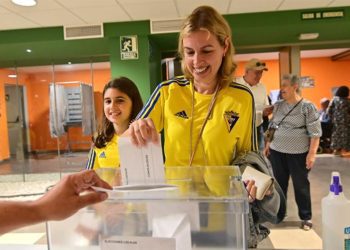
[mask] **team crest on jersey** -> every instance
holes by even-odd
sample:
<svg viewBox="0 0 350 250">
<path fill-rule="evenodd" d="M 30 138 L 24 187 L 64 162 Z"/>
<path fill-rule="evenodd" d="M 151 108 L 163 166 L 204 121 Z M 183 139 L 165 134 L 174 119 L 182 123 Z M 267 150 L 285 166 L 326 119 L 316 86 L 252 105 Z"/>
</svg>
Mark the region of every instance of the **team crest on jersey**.
<svg viewBox="0 0 350 250">
<path fill-rule="evenodd" d="M 231 111 L 225 111 L 224 116 L 228 131 L 228 132 L 232 132 L 231 131 L 235 125 L 237 121 L 239 118 L 239 114 L 237 112 Z"/>
<path fill-rule="evenodd" d="M 105 152 L 103 151 L 99 156 L 99 158 L 106 158 Z"/>
<path fill-rule="evenodd" d="M 177 113 L 175 113 L 175 116 L 182 117 L 180 118 L 188 119 L 189 118 L 186 113 L 184 109 L 183 111 L 181 111 Z"/>
</svg>

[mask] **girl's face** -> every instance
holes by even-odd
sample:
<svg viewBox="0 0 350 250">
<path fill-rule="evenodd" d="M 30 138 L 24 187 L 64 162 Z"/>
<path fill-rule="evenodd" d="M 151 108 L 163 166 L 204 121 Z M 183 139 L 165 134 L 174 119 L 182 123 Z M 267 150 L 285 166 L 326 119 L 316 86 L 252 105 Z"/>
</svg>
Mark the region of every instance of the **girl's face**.
<svg viewBox="0 0 350 250">
<path fill-rule="evenodd" d="M 184 54 L 184 58 L 186 66 L 189 71 L 193 76 L 195 83 L 216 84 L 217 76 L 218 71 L 222 63 L 223 57 L 227 49 L 227 45 L 224 47 L 220 45 L 218 40 L 216 36 L 205 30 L 199 30 L 191 33 L 183 39 Z"/>
<path fill-rule="evenodd" d="M 132 101 L 126 94 L 115 88 L 110 88 L 105 91 L 104 98 L 104 113 L 106 117 L 109 121 L 115 125 L 121 126 L 122 125 L 128 124 L 130 120 L 130 116 L 132 109 Z"/>
</svg>

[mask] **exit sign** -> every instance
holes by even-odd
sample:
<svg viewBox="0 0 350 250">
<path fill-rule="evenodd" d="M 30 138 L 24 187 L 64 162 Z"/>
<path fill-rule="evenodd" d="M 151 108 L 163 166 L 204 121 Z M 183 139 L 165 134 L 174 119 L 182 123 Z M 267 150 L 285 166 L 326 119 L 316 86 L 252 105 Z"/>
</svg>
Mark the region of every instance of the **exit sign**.
<svg viewBox="0 0 350 250">
<path fill-rule="evenodd" d="M 343 18 L 344 16 L 345 15 L 343 10 L 337 10 L 335 11 L 318 11 L 308 12 L 304 12 L 301 14 L 302 20 L 311 20 L 320 19 L 337 18 Z"/>
</svg>

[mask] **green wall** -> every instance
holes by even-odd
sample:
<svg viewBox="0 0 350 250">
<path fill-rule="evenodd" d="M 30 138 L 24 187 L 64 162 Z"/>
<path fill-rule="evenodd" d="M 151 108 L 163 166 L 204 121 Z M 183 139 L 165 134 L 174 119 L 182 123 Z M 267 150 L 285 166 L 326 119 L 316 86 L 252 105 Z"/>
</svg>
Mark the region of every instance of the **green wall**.
<svg viewBox="0 0 350 250">
<path fill-rule="evenodd" d="M 152 90 L 156 88 L 156 87 L 162 80 L 162 75 L 158 72 L 161 72 L 161 62 L 162 56 L 161 51 L 158 45 L 151 39 L 150 40 L 149 54 L 150 78 L 151 88 Z"/>
<path fill-rule="evenodd" d="M 125 76 L 131 79 L 136 83 L 139 88 L 141 95 L 145 102 L 150 95 L 151 88 L 150 81 L 150 74 L 149 51 L 149 44 L 148 37 L 143 35 L 144 36 L 138 36 L 138 43 L 139 55 L 137 60 L 121 60 L 120 51 L 120 42 L 119 38 L 110 38 L 110 57 L 112 76 L 113 77 Z"/>
<path fill-rule="evenodd" d="M 231 15 L 225 16 L 232 28 L 233 37 L 233 41 L 238 51 L 243 52 L 249 52 L 255 49 L 264 49 L 272 51 L 277 51 L 281 46 L 298 45 L 303 49 L 320 48 L 326 44 L 328 48 L 341 47 L 350 47 L 350 7 L 343 8 L 332 8 L 326 10 L 343 10 L 346 15 L 342 18 L 314 19 L 315 20 L 302 20 L 301 16 L 303 12 L 315 12 L 319 10 L 306 10 L 274 12 L 270 12 L 243 14 Z M 300 33 L 319 33 L 319 38 L 315 40 L 301 41 L 298 38 Z"/>
<path fill-rule="evenodd" d="M 63 36 L 63 27 L 59 27 L 0 31 L 0 68 L 5 67 L 62 64 L 71 61 L 75 63 L 103 61 L 111 61 L 112 77 L 123 75 L 129 77 L 137 83 L 145 100 L 161 79 L 161 68 L 160 61 L 163 54 L 176 52 L 178 33 L 162 34 L 150 34 L 150 21 L 136 21 L 132 22 L 104 23 L 104 38 L 75 40 L 64 41 Z M 232 26 L 234 44 L 238 53 L 279 51 L 284 46 L 298 45 L 302 49 L 310 49 L 350 47 L 350 7 L 339 7 L 314 10 L 310 9 L 306 10 L 253 13 L 228 15 L 224 16 Z M 121 60 L 119 40 L 121 35 L 138 35 L 139 60 Z M 346 15 L 342 18 L 336 18 L 316 20 L 301 20 L 301 12 L 321 11 L 325 10 L 343 10 Z M 321 35 L 317 40 L 307 41 L 298 41 L 299 33 L 310 33 L 317 32 Z M 34 51 L 29 54 L 24 51 L 29 48 Z"/>
<path fill-rule="evenodd" d="M 333 8 L 270 12 L 224 15 L 232 27 L 233 35 L 233 41 L 238 53 L 262 51 L 275 51 L 284 46 L 295 45 L 300 45 L 302 49 L 310 49 L 344 47 L 350 47 L 350 6 Z M 110 43 L 111 38 L 119 38 L 120 35 L 132 35 L 147 36 L 156 46 L 162 52 L 176 50 L 178 33 L 162 34 L 150 34 L 150 27 L 149 21 L 136 21 L 131 22 L 107 23 L 103 25 L 105 38 L 63 41 L 63 27 L 28 29 L 4 31 L 0 31 L 0 67 L 6 67 L 13 66 L 15 61 L 18 66 L 27 65 L 35 65 L 45 63 L 50 63 L 54 60 L 74 59 L 87 60 L 90 58 L 109 56 L 111 52 Z M 346 15 L 342 18 L 334 18 L 315 20 L 302 20 L 300 15 L 304 12 L 320 11 L 343 10 Z M 298 41 L 298 34 L 307 32 L 317 32 L 321 35 L 318 39 L 310 41 Z M 29 55 L 24 51 L 29 47 L 33 48 L 33 53 Z"/>
<path fill-rule="evenodd" d="M 151 89 L 151 82 L 149 53 L 150 49 L 149 34 L 149 21 L 139 21 L 137 22 L 130 22 L 112 23 L 104 25 L 105 36 L 109 37 L 109 48 L 112 76 L 112 77 L 125 76 L 133 80 L 138 86 L 141 94 L 144 101 L 146 101 L 150 95 Z M 120 36 L 124 35 L 137 35 L 138 41 L 138 59 L 132 60 L 121 60 L 120 49 Z"/>
</svg>

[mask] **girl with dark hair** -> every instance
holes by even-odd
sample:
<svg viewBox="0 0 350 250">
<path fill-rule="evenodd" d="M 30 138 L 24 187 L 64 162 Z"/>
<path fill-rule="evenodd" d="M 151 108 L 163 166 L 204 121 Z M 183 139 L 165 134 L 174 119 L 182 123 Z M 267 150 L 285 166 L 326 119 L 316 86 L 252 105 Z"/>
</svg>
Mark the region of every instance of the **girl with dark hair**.
<svg viewBox="0 0 350 250">
<path fill-rule="evenodd" d="M 350 109 L 349 88 L 346 86 L 340 86 L 337 90 L 333 99 L 330 104 L 328 108 L 328 113 L 333 125 L 332 130 L 331 143 L 331 147 L 334 151 L 334 154 L 337 155 L 347 154 L 348 151 L 350 151 L 350 129 L 349 125 L 350 121 Z"/>
<path fill-rule="evenodd" d="M 118 168 L 120 164 L 117 141 L 119 136 L 125 132 L 128 129 L 130 122 L 134 120 L 136 116 L 142 108 L 143 104 L 140 94 L 137 87 L 133 81 L 125 77 L 121 77 L 112 80 L 105 85 L 103 92 L 103 115 L 101 124 L 98 129 L 97 136 L 93 139 L 94 145 L 90 151 L 89 159 L 85 169 L 112 168 Z"/>
</svg>

